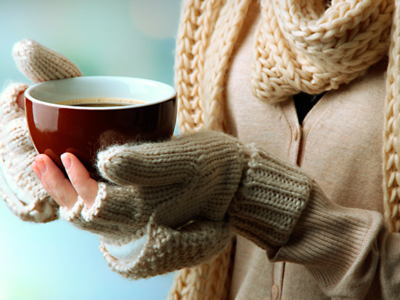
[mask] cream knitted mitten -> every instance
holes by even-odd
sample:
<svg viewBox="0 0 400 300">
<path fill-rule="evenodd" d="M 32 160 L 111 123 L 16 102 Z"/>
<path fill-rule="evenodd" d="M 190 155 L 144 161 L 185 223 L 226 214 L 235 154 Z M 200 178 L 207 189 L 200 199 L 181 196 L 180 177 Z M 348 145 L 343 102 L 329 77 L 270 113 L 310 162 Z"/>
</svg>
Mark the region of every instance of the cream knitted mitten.
<svg viewBox="0 0 400 300">
<path fill-rule="evenodd" d="M 246 147 L 229 135 L 212 131 L 204 131 L 172 139 L 164 142 L 135 145 L 114 146 L 98 154 L 98 167 L 104 177 L 117 185 L 99 184 L 99 192 L 94 205 L 89 208 L 79 198 L 77 203 L 71 210 L 61 209 L 61 216 L 78 227 L 101 235 L 103 242 L 101 249 L 111 268 L 126 277 L 137 278 L 152 276 L 205 262 L 224 249 L 231 237 L 230 229 L 262 245 L 264 249 L 281 245 L 287 241 L 300 214 L 307 202 L 311 189 L 311 180 L 298 169 L 276 159 L 253 146 Z M 130 260 L 118 260 L 108 253 L 106 245 L 123 245 L 145 239 L 144 245 L 138 256 Z"/>
<path fill-rule="evenodd" d="M 10 84 L 0 97 L 0 168 L 6 184 L 12 191 L 11 195 L 4 190 L 0 190 L 0 196 L 15 215 L 26 221 L 41 222 L 48 222 L 58 218 L 58 204 L 50 197 L 32 171 L 31 166 L 37 153 L 31 141 L 26 122 L 25 113 L 17 104 L 17 97 L 29 87 L 24 84 Z M 14 58 L 20 70 L 35 83 L 52 79 L 57 79 L 82 75 L 74 64 L 62 55 L 31 40 L 25 40 L 15 45 L 13 52 Z"/>
</svg>

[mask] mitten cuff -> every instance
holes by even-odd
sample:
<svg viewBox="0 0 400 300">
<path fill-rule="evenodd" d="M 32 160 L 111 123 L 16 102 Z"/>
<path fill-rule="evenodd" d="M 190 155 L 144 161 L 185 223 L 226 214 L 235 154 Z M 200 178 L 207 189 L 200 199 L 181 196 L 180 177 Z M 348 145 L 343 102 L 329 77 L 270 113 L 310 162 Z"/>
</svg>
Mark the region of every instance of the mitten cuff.
<svg viewBox="0 0 400 300">
<path fill-rule="evenodd" d="M 177 230 L 156 224 L 152 217 L 146 227 L 147 235 L 136 241 L 140 245 L 134 250 L 138 252 L 132 257 L 125 259 L 118 259 L 112 256 L 104 242 L 101 243 L 100 249 L 109 267 L 114 271 L 127 278 L 136 279 L 145 278 L 163 274 L 185 268 L 194 266 L 208 261 L 225 249 L 232 237 L 232 235 L 227 224 L 223 222 L 201 221 L 194 222 Z"/>
<path fill-rule="evenodd" d="M 280 246 L 287 242 L 292 231 L 301 213 L 306 206 L 312 187 L 312 180 L 298 168 L 281 161 L 261 150 L 254 145 L 249 145 L 249 158 L 248 167 L 245 171 L 241 184 L 229 208 L 229 214 L 231 226 L 233 231 L 251 240 L 264 249 L 269 249 Z"/>
</svg>

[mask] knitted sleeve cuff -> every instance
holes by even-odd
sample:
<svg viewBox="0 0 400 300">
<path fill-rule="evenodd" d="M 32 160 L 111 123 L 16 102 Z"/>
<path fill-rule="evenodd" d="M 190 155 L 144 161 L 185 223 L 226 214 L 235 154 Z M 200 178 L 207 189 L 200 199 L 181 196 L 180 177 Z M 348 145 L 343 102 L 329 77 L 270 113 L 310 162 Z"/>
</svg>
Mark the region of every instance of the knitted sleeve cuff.
<svg viewBox="0 0 400 300">
<path fill-rule="evenodd" d="M 232 235 L 227 224 L 223 222 L 201 221 L 197 221 L 176 230 L 156 224 L 152 218 L 146 228 L 146 235 L 136 241 L 132 253 L 124 258 L 117 259 L 109 251 L 110 245 L 102 242 L 100 249 L 110 269 L 127 278 L 136 279 L 145 278 L 163 274 L 185 268 L 191 267 L 208 261 L 221 252 L 228 244 L 232 238 Z"/>
<path fill-rule="evenodd" d="M 302 213 L 292 233 L 288 242 L 277 251 L 268 253 L 270 260 L 275 261 L 285 261 L 305 265 L 310 272 L 329 296 L 329 289 L 333 289 L 351 291 L 354 295 L 345 295 L 351 298 L 358 298 L 362 290 L 366 290 L 375 275 L 376 266 L 379 260 L 379 252 L 376 245 L 377 237 L 383 225 L 383 216 L 378 212 L 342 207 L 335 204 L 327 198 L 316 183 L 314 183 L 312 192 L 307 206 Z M 351 288 L 345 285 L 354 284 Z"/>
<path fill-rule="evenodd" d="M 281 161 L 268 154 L 254 145 L 250 145 L 248 167 L 244 174 L 241 185 L 238 190 L 229 208 L 228 214 L 231 225 L 233 231 L 251 240 L 263 249 L 277 248 L 287 242 L 294 227 L 304 208 L 306 207 L 312 186 L 312 180 L 298 168 Z"/>
</svg>

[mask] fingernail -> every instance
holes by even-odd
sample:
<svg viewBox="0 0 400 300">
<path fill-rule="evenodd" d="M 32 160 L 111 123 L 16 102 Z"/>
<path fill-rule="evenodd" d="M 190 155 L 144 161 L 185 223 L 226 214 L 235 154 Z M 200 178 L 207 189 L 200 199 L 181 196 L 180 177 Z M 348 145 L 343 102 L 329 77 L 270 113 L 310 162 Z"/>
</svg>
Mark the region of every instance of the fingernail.
<svg viewBox="0 0 400 300">
<path fill-rule="evenodd" d="M 32 169 L 37 177 L 38 177 L 39 180 L 41 180 L 42 175 L 39 169 L 38 168 L 37 164 L 34 162 L 33 161 L 31 168 L 32 166 Z"/>
<path fill-rule="evenodd" d="M 38 158 L 40 159 L 37 159 L 35 160 L 36 164 L 40 171 L 42 175 L 46 173 L 47 169 L 46 165 L 44 161 L 45 160 Z"/>
<path fill-rule="evenodd" d="M 62 154 L 64 155 L 61 155 L 61 159 L 64 166 L 67 171 L 69 170 L 72 164 L 71 160 L 66 154 Z"/>
</svg>

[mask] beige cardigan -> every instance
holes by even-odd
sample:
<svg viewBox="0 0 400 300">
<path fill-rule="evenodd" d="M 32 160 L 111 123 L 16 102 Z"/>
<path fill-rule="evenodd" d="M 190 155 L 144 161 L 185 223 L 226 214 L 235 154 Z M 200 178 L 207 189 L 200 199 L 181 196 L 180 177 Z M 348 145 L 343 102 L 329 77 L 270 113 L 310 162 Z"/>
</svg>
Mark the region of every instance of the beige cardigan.
<svg viewBox="0 0 400 300">
<path fill-rule="evenodd" d="M 383 211 L 391 229 L 399 228 L 397 188 L 400 176 L 396 169 L 400 162 L 396 151 L 400 149 L 398 135 L 398 104 L 400 83 L 396 86 L 399 70 L 389 67 L 387 102 L 384 101 L 385 63 L 371 67 L 364 76 L 325 95 L 308 115 L 301 128 L 298 123 L 291 95 L 300 89 L 307 91 L 317 82 L 316 87 L 337 88 L 338 82 L 349 83 L 337 60 L 347 39 L 333 41 L 333 45 L 339 45 L 338 49 L 328 49 L 335 57 L 328 57 L 323 65 L 310 61 L 301 53 L 289 59 L 290 49 L 277 54 L 276 65 L 282 58 L 291 60 L 286 70 L 277 68 L 272 72 L 262 55 L 251 67 L 252 46 L 255 27 L 258 23 L 263 24 L 263 35 L 258 35 L 259 54 L 269 47 L 278 47 L 274 44 L 266 45 L 275 38 L 268 30 L 271 23 L 279 37 L 279 29 L 273 19 L 275 14 L 285 13 L 285 7 L 271 14 L 271 6 L 264 5 L 261 23 L 258 14 L 259 7 L 257 1 L 243 0 L 187 0 L 183 15 L 177 51 L 177 86 L 180 102 L 180 126 L 182 131 L 199 130 L 205 127 L 229 132 L 245 143 L 254 142 L 271 153 L 292 164 L 297 164 L 316 181 L 309 202 L 300 216 L 287 243 L 279 248 L 259 248 L 238 235 L 236 247 L 229 246 L 209 263 L 179 272 L 170 296 L 174 299 L 270 299 L 397 299 L 400 293 L 398 267 L 400 234 L 390 232 L 383 222 Z M 369 30 L 368 34 L 356 35 L 357 41 L 350 40 L 350 46 L 357 44 L 362 47 L 352 53 L 364 52 L 362 63 L 355 64 L 358 73 L 364 73 L 363 65 L 368 66 L 383 57 L 392 6 L 385 1 L 354 0 L 350 4 L 340 0 L 331 6 L 339 5 L 344 28 L 362 20 L 360 30 Z M 152 254 L 145 262 L 150 264 L 151 271 L 166 270 L 160 262 L 175 250 L 154 247 L 148 242 L 146 250 Z M 314 35 L 309 33 L 318 26 L 311 21 L 308 33 L 305 18 L 294 24 L 287 20 L 289 25 L 304 27 L 305 31 L 296 31 L 292 43 L 313 42 Z M 276 84 L 275 90 L 268 90 L 268 84 L 282 78 L 263 76 L 277 70 L 293 74 L 282 81 L 289 90 L 280 95 L 282 83 Z M 263 0 L 263 4 L 275 2 L 275 6 L 300 3 L 304 5 L 291 8 L 307 7 L 307 0 Z M 114 260 L 102 245 L 103 255 L 116 272 L 126 268 Z M 324 37 L 325 41 L 343 32 L 328 22 L 322 24 L 329 29 Z M 134 260 L 135 271 L 147 272 L 140 260 Z M 381 157 L 383 127 L 385 127 L 385 157 Z M 243 213 L 251 207 L 251 201 L 240 206 Z M 207 243 L 201 242 L 189 246 L 207 248 Z M 267 102 L 276 96 L 281 101 L 275 105 Z M 347 11 L 354 12 L 353 19 L 345 15 Z M 325 44 L 321 41 L 314 44 L 314 48 Z M 165 237 L 150 234 L 154 239 Z M 336 70 L 330 73 L 329 64 Z M 302 64 L 292 60 L 301 58 Z M 175 256 L 178 260 L 183 261 L 182 256 Z M 150 272 L 141 277 L 155 275 Z M 363 19 L 368 12 L 371 18 Z M 364 43 L 367 36 L 373 38 Z M 299 35 L 308 34 L 305 39 Z"/>
<path fill-rule="evenodd" d="M 220 95 L 225 104 L 223 124 L 224 129 L 246 143 L 255 142 L 271 153 L 288 162 L 299 166 L 315 179 L 329 199 L 340 206 L 327 208 L 326 219 L 332 221 L 329 226 L 310 223 L 312 211 L 304 212 L 289 242 L 276 253 L 269 255 L 248 240 L 238 236 L 231 271 L 225 274 L 219 269 L 217 277 L 215 269 L 227 267 L 229 255 L 225 253 L 210 264 L 180 271 L 169 296 L 176 299 L 191 299 L 189 292 L 197 291 L 198 299 L 217 299 L 226 297 L 218 280 L 228 283 L 230 275 L 229 299 L 394 299 L 400 298 L 400 273 L 398 269 L 400 262 L 400 235 L 389 231 L 383 224 L 382 155 L 383 139 L 386 63 L 381 63 L 371 68 L 365 76 L 326 94 L 308 114 L 301 127 L 298 123 L 295 108 L 291 97 L 278 104 L 267 104 L 254 97 L 249 84 L 253 38 L 260 17 L 258 3 L 254 0 L 250 7 L 231 56 L 225 77 L 226 87 Z M 346 271 L 335 271 L 336 265 L 346 265 Z M 311 244 L 309 236 L 318 237 L 320 242 Z M 350 228 L 342 222 L 342 218 L 352 220 Z M 213 283 L 207 283 L 207 278 L 212 278 Z M 189 103 L 181 102 L 184 107 Z M 181 130 L 185 127 L 181 121 Z M 345 207 L 361 209 L 354 210 Z M 201 112 L 197 112 L 200 119 Z"/>
</svg>

